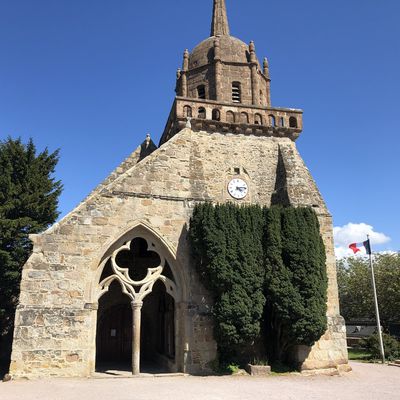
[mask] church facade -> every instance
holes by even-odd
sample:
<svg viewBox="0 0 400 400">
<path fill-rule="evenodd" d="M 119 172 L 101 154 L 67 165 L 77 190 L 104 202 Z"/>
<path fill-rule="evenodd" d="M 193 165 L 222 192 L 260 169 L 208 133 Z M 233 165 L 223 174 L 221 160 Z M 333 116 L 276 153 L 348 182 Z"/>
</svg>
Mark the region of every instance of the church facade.
<svg viewBox="0 0 400 400">
<path fill-rule="evenodd" d="M 230 35 L 225 0 L 214 0 L 211 35 L 190 52 L 184 51 L 182 68 L 177 71 L 176 96 L 158 147 L 148 137 L 124 162 L 75 209 L 44 233 L 32 236 L 33 252 L 23 269 L 20 299 L 17 310 L 10 373 L 15 377 L 72 376 L 90 376 L 94 371 L 113 365 L 132 365 L 133 374 L 152 370 L 173 372 L 208 373 L 217 355 L 211 315 L 212 298 L 201 283 L 191 260 L 188 239 L 188 225 L 194 205 L 200 202 L 272 205 L 310 206 L 317 212 L 327 257 L 328 287 L 327 331 L 313 347 L 299 346 L 294 357 L 303 370 L 345 369 L 348 362 L 344 321 L 340 316 L 331 217 L 315 183 L 296 148 L 295 142 L 302 131 L 302 110 L 273 107 L 271 102 L 268 60 L 259 63 L 253 41 L 248 45 Z"/>
</svg>

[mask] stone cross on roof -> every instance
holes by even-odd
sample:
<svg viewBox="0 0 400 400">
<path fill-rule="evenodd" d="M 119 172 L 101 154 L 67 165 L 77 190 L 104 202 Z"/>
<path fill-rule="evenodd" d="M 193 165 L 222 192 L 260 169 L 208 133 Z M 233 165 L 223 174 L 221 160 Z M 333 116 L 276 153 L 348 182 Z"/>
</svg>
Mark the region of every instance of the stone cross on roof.
<svg viewBox="0 0 400 400">
<path fill-rule="evenodd" d="M 229 25 L 228 20 L 226 8 L 225 0 L 214 0 L 213 14 L 211 30 L 211 36 L 224 35 L 230 35 Z"/>
</svg>

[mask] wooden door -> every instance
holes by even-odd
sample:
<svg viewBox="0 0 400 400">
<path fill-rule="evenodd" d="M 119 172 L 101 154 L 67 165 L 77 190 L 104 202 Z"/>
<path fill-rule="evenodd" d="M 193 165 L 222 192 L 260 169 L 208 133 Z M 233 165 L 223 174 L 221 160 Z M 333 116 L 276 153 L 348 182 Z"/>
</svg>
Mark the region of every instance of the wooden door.
<svg viewBox="0 0 400 400">
<path fill-rule="evenodd" d="M 132 343 L 132 310 L 130 304 L 122 304 L 120 305 L 114 306 L 104 312 L 98 325 L 97 344 L 97 357 L 98 361 L 113 362 L 131 361 Z"/>
</svg>

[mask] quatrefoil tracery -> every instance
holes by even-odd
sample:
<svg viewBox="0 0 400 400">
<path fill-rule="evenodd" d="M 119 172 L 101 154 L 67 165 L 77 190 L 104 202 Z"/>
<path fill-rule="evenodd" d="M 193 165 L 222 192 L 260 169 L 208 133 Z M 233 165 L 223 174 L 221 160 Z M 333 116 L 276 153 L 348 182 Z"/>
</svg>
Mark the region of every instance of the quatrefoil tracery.
<svg viewBox="0 0 400 400">
<path fill-rule="evenodd" d="M 141 303 L 145 297 L 152 292 L 153 286 L 158 279 L 164 283 L 167 293 L 173 297 L 176 300 L 177 289 L 175 283 L 170 279 L 164 275 L 162 275 L 166 261 L 164 257 L 156 251 L 154 244 L 150 243 L 146 240 L 147 246 L 147 251 L 153 251 L 160 257 L 160 265 L 154 268 L 147 268 L 147 275 L 142 280 L 136 281 L 132 279 L 129 274 L 129 268 L 120 267 L 117 263 L 117 257 L 120 252 L 125 251 L 131 251 L 132 239 L 113 252 L 109 259 L 113 273 L 100 282 L 100 297 L 109 290 L 111 284 L 115 279 L 120 283 L 123 293 L 127 295 L 132 301 L 134 303 Z"/>
</svg>

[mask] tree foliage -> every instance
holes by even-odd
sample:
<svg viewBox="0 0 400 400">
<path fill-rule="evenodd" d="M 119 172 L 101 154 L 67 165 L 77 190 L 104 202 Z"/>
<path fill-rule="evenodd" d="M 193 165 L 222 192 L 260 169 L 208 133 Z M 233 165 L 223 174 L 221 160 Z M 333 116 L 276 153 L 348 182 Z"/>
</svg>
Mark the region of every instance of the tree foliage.
<svg viewBox="0 0 400 400">
<path fill-rule="evenodd" d="M 293 346 L 301 344 L 309 346 L 313 345 L 326 330 L 327 322 L 326 314 L 327 308 L 327 284 L 325 248 L 320 235 L 318 220 L 313 210 L 309 208 L 272 208 L 266 211 L 266 227 L 264 240 L 266 277 L 265 278 L 265 291 L 267 298 L 267 304 L 266 321 L 268 325 L 270 359 L 282 361 Z"/>
<path fill-rule="evenodd" d="M 213 313 L 216 322 L 215 334 L 220 354 L 225 359 L 232 354 L 232 348 L 242 348 L 261 336 L 261 330 L 267 337 L 266 342 L 272 344 L 269 350 L 269 358 L 281 360 L 287 351 L 296 344 L 312 345 L 326 330 L 326 302 L 327 282 L 325 261 L 325 250 L 319 231 L 318 220 L 313 210 L 308 208 L 283 208 L 275 207 L 262 209 L 258 206 L 246 206 L 240 207 L 230 204 L 219 205 L 201 204 L 195 207 L 189 230 L 193 253 L 198 270 L 206 286 L 213 294 L 215 303 Z"/>
<path fill-rule="evenodd" d="M 61 183 L 52 177 L 56 165 L 58 161 L 58 150 L 50 154 L 47 149 L 36 155 L 36 149 L 31 139 L 25 146 L 20 139 L 14 140 L 9 138 L 0 142 L 0 336 L 6 334 L 12 329 L 15 310 L 18 298 L 22 266 L 30 255 L 31 245 L 28 235 L 32 233 L 37 233 L 43 230 L 55 221 L 58 215 L 57 209 L 59 196 L 62 189 Z"/>
<path fill-rule="evenodd" d="M 338 273 L 338 283 L 341 309 L 341 313 L 346 320 L 369 319 L 375 319 L 375 312 L 371 276 L 370 264 L 368 258 L 351 257 L 337 261 Z M 388 324 L 393 322 L 397 323 L 400 322 L 400 254 L 379 254 L 374 256 L 374 266 L 378 300 L 380 309 L 381 324 L 388 328 Z"/>
<path fill-rule="evenodd" d="M 192 217 L 190 234 L 193 252 L 201 277 L 213 294 L 215 302 L 213 313 L 215 320 L 215 334 L 221 357 L 224 361 L 230 355 L 241 345 L 250 343 L 260 334 L 260 322 L 265 301 L 263 294 L 263 279 L 264 273 L 262 259 L 262 211 L 260 207 L 254 206 L 243 208 L 236 207 L 230 204 L 213 206 L 207 203 L 196 206 Z"/>
<path fill-rule="evenodd" d="M 387 334 L 383 333 L 382 336 L 384 348 L 385 356 L 389 361 L 391 361 L 400 359 L 400 342 L 394 337 Z M 371 355 L 373 359 L 380 359 L 381 357 L 380 343 L 378 334 L 374 334 L 367 338 L 361 339 L 360 346 L 368 351 Z"/>
</svg>

